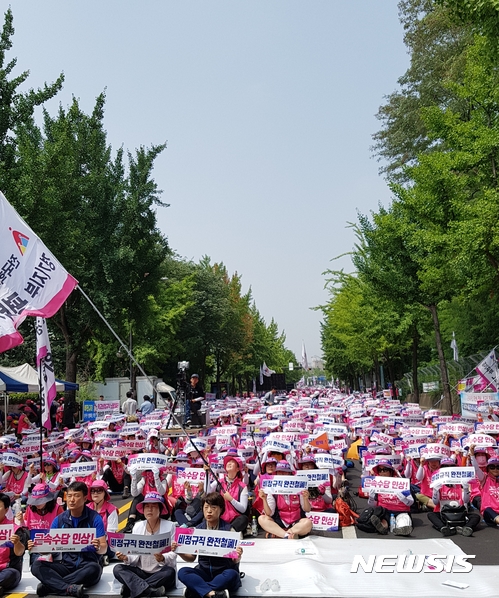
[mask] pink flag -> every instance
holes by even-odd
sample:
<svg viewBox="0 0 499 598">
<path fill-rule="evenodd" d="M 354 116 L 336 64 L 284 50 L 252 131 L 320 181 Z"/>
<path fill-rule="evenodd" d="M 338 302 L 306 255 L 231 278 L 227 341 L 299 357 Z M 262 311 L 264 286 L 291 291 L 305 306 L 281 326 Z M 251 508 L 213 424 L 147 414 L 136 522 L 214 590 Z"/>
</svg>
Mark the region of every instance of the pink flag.
<svg viewBox="0 0 499 598">
<path fill-rule="evenodd" d="M 24 341 L 17 328 L 27 316 L 40 316 L 46 318 L 54 315 L 78 283 L 61 265 L 39 238 L 23 220 L 0 191 L 0 237 L 2 241 L 0 245 L 0 353 L 21 344 Z"/>
<path fill-rule="evenodd" d="M 37 356 L 36 360 L 39 373 L 40 383 L 41 413 L 41 425 L 49 430 L 51 429 L 50 408 L 53 401 L 56 396 L 56 385 L 50 345 L 45 318 L 37 317 L 36 323 Z"/>
</svg>

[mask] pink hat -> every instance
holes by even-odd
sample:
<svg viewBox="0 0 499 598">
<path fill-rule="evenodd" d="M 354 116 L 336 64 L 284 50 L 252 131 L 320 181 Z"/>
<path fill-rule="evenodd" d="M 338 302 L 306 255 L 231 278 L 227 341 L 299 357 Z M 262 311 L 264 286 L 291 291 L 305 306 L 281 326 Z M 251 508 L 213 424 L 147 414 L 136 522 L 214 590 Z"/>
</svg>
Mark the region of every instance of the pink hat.
<svg viewBox="0 0 499 598">
<path fill-rule="evenodd" d="M 96 479 L 98 480 L 94 480 L 90 486 L 89 490 L 89 494 L 91 494 L 92 487 L 93 488 L 101 488 L 104 490 L 106 497 L 105 495 L 105 500 L 109 501 L 111 497 L 110 496 L 109 489 L 107 484 L 104 480 L 100 479 Z"/>
<path fill-rule="evenodd" d="M 276 470 L 277 472 L 281 472 L 292 473 L 292 469 L 290 465 L 287 461 L 283 459 L 277 463 Z"/>
<path fill-rule="evenodd" d="M 230 461 L 234 461 L 236 462 L 238 466 L 239 472 L 242 472 L 243 466 L 241 459 L 237 455 L 229 454 L 224 457 L 223 464 L 224 468 L 226 468 L 227 463 Z"/>
<path fill-rule="evenodd" d="M 150 492 L 145 495 L 144 500 L 138 504 L 136 508 L 139 513 L 143 514 L 144 510 L 144 505 L 154 503 L 159 504 L 160 508 L 160 515 L 164 515 L 168 514 L 168 513 L 163 496 L 156 492 Z"/>
<path fill-rule="evenodd" d="M 49 502 L 54 499 L 54 494 L 50 490 L 49 486 L 43 483 L 39 483 L 34 486 L 28 499 L 26 504 L 33 506 L 38 506 Z"/>
<path fill-rule="evenodd" d="M 383 467 L 388 468 L 394 471 L 394 467 L 391 461 L 386 459 L 381 459 L 372 469 L 372 471 L 376 474 L 377 474 L 379 467 Z"/>
</svg>

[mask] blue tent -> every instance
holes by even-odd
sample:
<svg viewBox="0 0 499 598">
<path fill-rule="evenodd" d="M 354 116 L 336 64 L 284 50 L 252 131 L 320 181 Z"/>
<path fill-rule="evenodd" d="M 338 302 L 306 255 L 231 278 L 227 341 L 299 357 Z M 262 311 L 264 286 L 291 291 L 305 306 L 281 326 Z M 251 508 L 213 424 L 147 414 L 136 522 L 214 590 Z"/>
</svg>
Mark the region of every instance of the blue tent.
<svg viewBox="0 0 499 598">
<path fill-rule="evenodd" d="M 28 364 L 14 367 L 6 367 L 0 366 L 0 392 L 8 392 L 12 393 L 21 392 L 31 392 L 35 393 L 39 392 L 38 372 L 33 367 Z M 79 385 L 75 383 L 67 382 L 56 379 L 56 388 L 58 392 L 63 392 L 71 390 L 78 390 Z"/>
</svg>

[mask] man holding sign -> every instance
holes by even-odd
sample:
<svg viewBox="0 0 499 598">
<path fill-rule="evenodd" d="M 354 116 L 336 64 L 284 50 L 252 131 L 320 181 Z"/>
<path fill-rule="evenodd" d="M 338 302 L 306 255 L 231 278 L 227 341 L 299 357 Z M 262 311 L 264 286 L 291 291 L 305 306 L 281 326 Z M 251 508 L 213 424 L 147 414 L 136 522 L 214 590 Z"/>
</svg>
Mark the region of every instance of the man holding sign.
<svg viewBox="0 0 499 598">
<path fill-rule="evenodd" d="M 62 553 L 62 560 L 57 561 L 37 559 L 32 566 L 32 574 L 40 580 L 36 591 L 38 596 L 42 597 L 50 594 L 71 596 L 81 598 L 85 596 L 84 587 L 94 585 L 98 583 L 102 574 L 102 567 L 99 560 L 99 555 L 104 555 L 108 549 L 103 521 L 100 515 L 85 505 L 88 495 L 88 486 L 82 482 L 72 482 L 67 489 L 67 510 L 53 520 L 51 530 L 59 529 L 72 530 L 76 528 L 95 529 L 95 536 L 89 545 L 78 551 Z M 30 550 L 36 546 L 31 539 L 27 544 Z"/>
</svg>

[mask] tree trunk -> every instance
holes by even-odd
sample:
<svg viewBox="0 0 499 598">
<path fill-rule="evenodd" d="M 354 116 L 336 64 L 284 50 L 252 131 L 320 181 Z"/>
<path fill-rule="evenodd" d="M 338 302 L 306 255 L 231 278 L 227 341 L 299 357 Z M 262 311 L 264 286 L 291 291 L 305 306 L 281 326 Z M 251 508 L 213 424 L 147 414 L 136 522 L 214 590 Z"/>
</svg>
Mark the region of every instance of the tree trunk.
<svg viewBox="0 0 499 598">
<path fill-rule="evenodd" d="M 445 356 L 443 350 L 439 320 L 437 310 L 437 306 L 433 304 L 434 305 L 427 306 L 432 316 L 435 333 L 435 338 L 439 361 L 441 377 L 443 388 L 443 408 L 448 414 L 452 415 L 453 413 L 452 399 L 449 382 Z"/>
<path fill-rule="evenodd" d="M 412 356 L 412 362 L 413 384 L 413 401 L 419 403 L 420 398 L 418 380 L 418 357 L 419 337 L 419 333 L 416 325 L 414 325 L 413 330 Z"/>
</svg>

